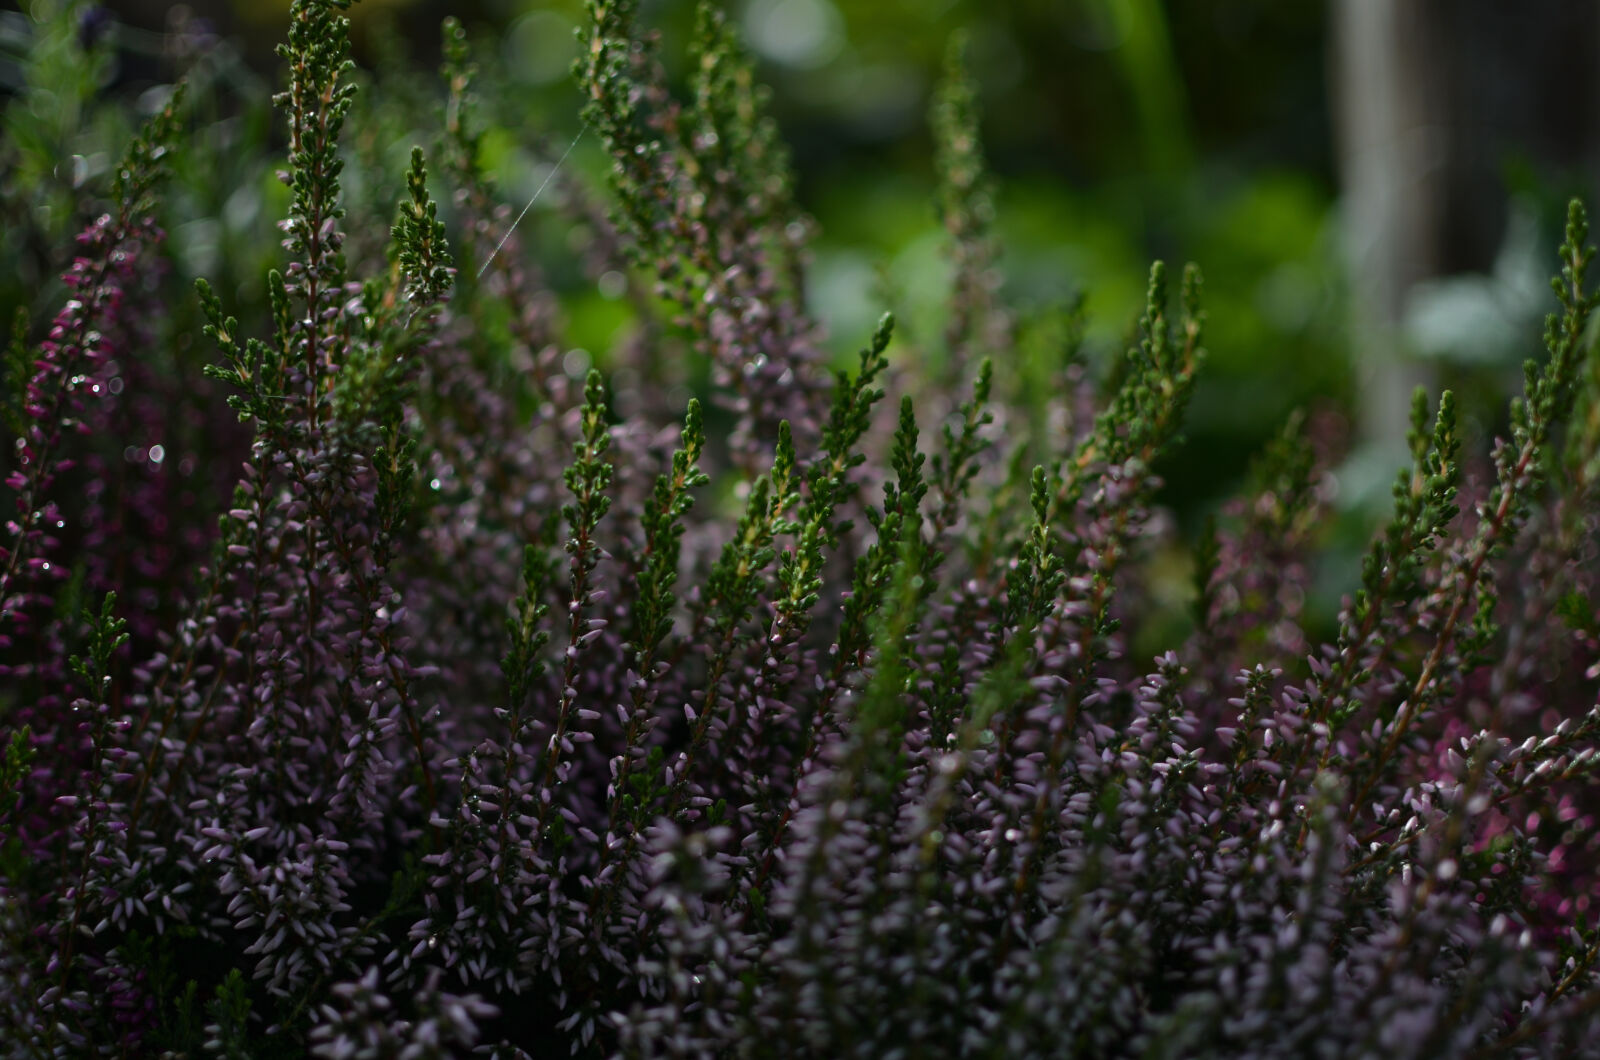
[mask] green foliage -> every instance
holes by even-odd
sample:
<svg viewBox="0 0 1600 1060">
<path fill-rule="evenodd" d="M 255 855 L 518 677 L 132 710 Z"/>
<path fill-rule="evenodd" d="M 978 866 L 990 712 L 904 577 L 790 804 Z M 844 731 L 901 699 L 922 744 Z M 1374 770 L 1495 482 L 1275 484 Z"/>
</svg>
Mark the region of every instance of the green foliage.
<svg viewBox="0 0 1600 1060">
<path fill-rule="evenodd" d="M 605 457 L 610 440 L 605 384 L 599 370 L 589 370 L 584 389 L 584 403 L 581 414 L 581 440 L 576 443 L 574 459 L 564 473 L 565 483 L 575 499 L 563 507 L 562 513 L 572 533 L 565 548 L 574 556 L 575 581 L 590 571 L 597 560 L 589 541 L 598 523 L 610 508 L 611 500 L 605 491 L 614 474 L 614 467 Z"/>
<path fill-rule="evenodd" d="M 1456 458 L 1459 445 L 1453 396 L 1448 390 L 1441 395 L 1432 431 L 1427 428 L 1427 395 L 1419 388 L 1413 399 L 1409 438 L 1414 468 L 1399 473 L 1393 486 L 1394 514 L 1362 561 L 1362 587 L 1354 596 L 1345 630 L 1341 631 L 1340 654 L 1331 679 L 1318 686 L 1321 714 L 1330 711 L 1334 722 L 1342 722 L 1359 710 L 1359 699 L 1345 697 L 1347 692 L 1366 683 L 1374 675 L 1371 667 L 1357 664 L 1364 642 L 1378 633 L 1385 621 L 1414 598 L 1420 578 L 1427 566 L 1429 551 L 1457 513 L 1454 501 L 1460 473 Z"/>
<path fill-rule="evenodd" d="M 906 705 L 915 680 L 911 667 L 914 632 L 922 619 L 928 597 L 921 572 L 920 537 L 909 533 L 894 541 L 881 543 L 897 551 L 880 584 L 874 585 L 877 607 L 873 612 L 875 666 L 850 724 L 849 733 L 854 753 L 849 775 L 852 781 L 870 791 L 881 805 L 888 806 L 903 776 L 902 741 L 911 719 Z"/>
<path fill-rule="evenodd" d="M 522 589 L 512 604 L 512 614 L 506 619 L 509 647 L 500 667 L 506 678 L 514 718 L 519 718 L 533 684 L 544 672 L 547 663 L 540 652 L 550 635 L 541 624 L 550 609 L 542 601 L 553 576 L 553 561 L 545 550 L 533 544 L 525 546 L 522 568 Z M 513 735 L 519 730 L 519 722 L 512 723 Z"/>
<path fill-rule="evenodd" d="M 89 631 L 86 656 L 73 657 L 71 667 L 82 681 L 86 692 L 92 701 L 102 701 L 107 694 L 112 678 L 112 661 L 118 649 L 127 642 L 126 621 L 115 615 L 116 592 L 108 592 L 105 596 L 98 614 L 85 610 L 83 619 Z"/>
<path fill-rule="evenodd" d="M 154 209 L 153 193 L 156 185 L 167 173 L 166 156 L 178 141 L 185 109 L 187 91 L 184 82 L 178 82 L 161 108 L 138 132 L 116 169 L 111 189 L 111 197 L 125 218 L 132 220 L 140 218 Z"/>
<path fill-rule="evenodd" d="M 255 1053 L 248 1024 L 252 1005 L 247 984 L 239 969 L 233 969 L 216 988 L 215 997 L 207 1003 L 206 1011 L 209 1021 L 203 1029 L 208 1036 L 202 1045 L 208 1052 L 228 1060 L 249 1060 Z"/>
<path fill-rule="evenodd" d="M 858 447 L 868 428 L 873 407 L 884 395 L 875 382 L 888 366 L 885 354 L 893 332 L 894 318 L 886 313 L 874 331 L 870 344 L 860 352 L 858 370 L 853 377 L 842 371 L 836 375 L 831 413 L 823 429 L 818 458 L 806 472 L 806 498 L 795 521 L 796 545 L 781 556 L 777 578 L 784 591 L 776 605 L 781 620 L 802 629 L 807 615 L 816 604 L 821 584 L 825 549 L 836 547 L 840 533 L 848 531 L 848 523 L 837 521 L 834 513 L 860 489 L 850 472 L 867 460 Z"/>
<path fill-rule="evenodd" d="M 1026 639 L 1049 612 L 1066 573 L 1054 545 L 1055 535 L 1052 531 L 1049 477 L 1042 466 L 1035 466 L 1031 474 L 1029 500 L 1033 515 L 1033 522 L 1022 548 L 1019 564 L 1008 585 L 1010 610 L 1009 622 L 1019 628 L 1019 635 Z"/>
<path fill-rule="evenodd" d="M 21 797 L 20 787 L 24 778 L 28 775 L 34 755 L 30 730 L 25 725 L 13 731 L 0 757 L 0 828 L 8 822 Z"/>
<path fill-rule="evenodd" d="M 846 666 L 863 667 L 865 652 L 873 641 L 872 626 L 881 620 L 884 606 L 893 608 L 899 620 L 905 622 L 894 635 L 879 632 L 879 638 L 888 636 L 892 644 L 879 644 L 880 651 L 901 652 L 900 642 L 909 628 L 910 617 L 932 589 L 930 578 L 940 553 L 924 547 L 922 502 L 930 487 L 923 474 L 925 456 L 917 450 L 919 433 L 912 398 L 902 397 L 899 422 L 892 445 L 890 464 L 897 478 L 885 484 L 882 508 L 868 507 L 867 516 L 875 531 L 873 543 L 853 564 L 850 593 L 844 604 L 838 641 L 839 651 L 836 667 L 839 672 Z"/>
<path fill-rule="evenodd" d="M 690 491 L 707 484 L 711 478 L 698 466 L 706 444 L 703 414 L 699 400 L 690 399 L 679 444 L 672 456 L 670 471 L 659 476 L 641 515 L 644 543 L 638 586 L 639 604 L 635 615 L 636 631 L 630 640 L 635 646 L 639 673 L 649 673 L 660 645 L 670 633 L 676 597 L 671 588 L 677 580 L 685 516 L 695 503 Z"/>
<path fill-rule="evenodd" d="M 1120 381 L 1112 400 L 1097 417 L 1094 431 L 1080 445 L 1065 470 L 1057 504 L 1075 501 L 1082 493 L 1084 471 L 1097 461 L 1113 466 L 1136 460 L 1139 469 L 1147 470 L 1155 456 L 1173 441 L 1205 353 L 1201 345 L 1204 319 L 1199 307 L 1200 273 L 1195 265 L 1186 266 L 1183 276 L 1181 342 L 1169 323 L 1166 268 L 1159 260 L 1151 266 L 1144 313 L 1140 319 L 1138 344 L 1129 348 L 1123 360 Z"/>
<path fill-rule="evenodd" d="M 421 147 L 414 147 L 407 179 L 410 200 L 402 202 L 393 232 L 400 267 L 406 278 L 406 295 L 412 301 L 424 303 L 438 302 L 449 290 L 454 279 L 444 224 L 437 219 L 437 207 L 428 194 L 423 153 Z"/>
<path fill-rule="evenodd" d="M 203 332 L 212 340 L 229 363 L 225 366 L 207 366 L 205 374 L 246 392 L 228 395 L 228 404 L 239 412 L 240 421 L 259 420 L 268 431 L 276 425 L 283 413 L 285 362 L 260 340 L 249 338 L 241 345 L 238 338 L 239 322 L 236 317 L 226 316 L 220 299 L 205 279 L 198 279 L 196 289 L 207 322 Z M 268 278 L 281 338 L 288 330 L 288 304 L 281 275 L 275 269 Z"/>
<path fill-rule="evenodd" d="M 13 71 L 0 124 L 0 208 L 0 252 L 16 271 L 0 280 L 8 315 L 15 307 L 43 313 L 49 304 L 39 297 L 47 292 L 53 300 L 59 291 L 54 274 L 61 264 L 60 250 L 85 218 L 78 200 L 84 191 L 99 185 L 129 131 L 126 116 L 116 108 L 97 106 L 98 99 L 113 71 L 112 43 L 103 37 L 87 45 L 80 31 L 81 20 L 92 7 L 86 0 L 43 0 L 27 5 L 27 16 L 17 12 L 8 28 L 22 37 L 6 49 L 7 66 Z"/>
</svg>

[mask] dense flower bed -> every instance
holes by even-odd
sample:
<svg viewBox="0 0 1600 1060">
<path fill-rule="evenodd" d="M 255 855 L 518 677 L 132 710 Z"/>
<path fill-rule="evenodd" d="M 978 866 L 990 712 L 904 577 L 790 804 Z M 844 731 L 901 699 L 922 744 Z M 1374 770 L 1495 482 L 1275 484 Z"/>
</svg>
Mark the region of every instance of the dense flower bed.
<svg viewBox="0 0 1600 1060">
<path fill-rule="evenodd" d="M 1577 1056 L 1600 1052 L 1599 934 L 1588 926 L 1600 636 L 1595 559 L 1600 392 L 1584 351 L 1592 307 L 1585 214 L 1572 206 L 1545 347 L 1486 463 L 1464 455 L 1452 397 L 1416 397 L 1409 466 L 1330 643 L 1317 644 L 1300 611 L 1329 494 L 1324 465 L 1299 418 L 1260 460 L 1249 491 L 1201 541 L 1193 634 L 1154 659 L 1131 656 L 1129 631 L 1153 615 L 1139 589 L 1161 454 L 1173 446 L 1205 350 L 1200 272 L 1153 269 L 1138 338 L 1101 392 L 1068 344 L 1045 395 L 1018 382 L 1012 317 L 996 293 L 988 184 L 959 43 L 934 112 L 954 282 L 938 371 L 898 363 L 887 316 L 850 368 L 829 379 L 805 296 L 807 221 L 749 63 L 715 7 L 701 7 L 688 97 L 676 99 L 630 0 L 592 0 L 578 71 L 587 121 L 614 159 L 609 215 L 573 182 L 558 193 L 588 234 L 591 272 L 625 277 L 638 326 L 598 370 L 573 371 L 554 299 L 485 177 L 472 62 L 460 26 L 446 23 L 442 144 L 432 168 L 414 151 L 386 253 L 373 216 L 344 217 L 342 133 L 355 98 L 340 0 L 294 0 L 288 44 L 285 259 L 266 281 L 271 319 L 241 326 L 221 291 L 198 287 L 213 363 L 204 380 L 151 353 L 175 299 L 162 267 L 161 178 L 190 120 L 177 92 L 130 148 L 66 278 L 70 298 L 42 334 L 19 321 L 7 365 L 0 709 L 0 1055 L 447 1056 L 643 1055 L 1259 1057 Z M 665 379 L 682 363 L 709 365 L 711 403 L 671 408 Z"/>
</svg>

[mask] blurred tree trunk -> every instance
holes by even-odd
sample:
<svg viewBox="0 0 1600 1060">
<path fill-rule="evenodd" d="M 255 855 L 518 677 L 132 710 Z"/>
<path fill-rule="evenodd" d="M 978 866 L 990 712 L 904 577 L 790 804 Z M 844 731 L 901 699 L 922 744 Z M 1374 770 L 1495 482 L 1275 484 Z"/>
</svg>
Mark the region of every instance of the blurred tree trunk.
<svg viewBox="0 0 1600 1060">
<path fill-rule="evenodd" d="M 1352 334 L 1361 389 L 1360 434 L 1366 443 L 1386 447 L 1403 442 L 1410 392 L 1418 382 L 1432 382 L 1429 366 L 1407 359 L 1400 336 L 1409 294 L 1416 284 L 1436 276 L 1489 270 L 1504 238 L 1508 211 L 1507 171 L 1520 166 L 1548 196 L 1579 190 L 1593 199 L 1600 146 L 1600 83 L 1592 57 L 1600 40 L 1600 3 L 1560 0 L 1331 0 L 1332 94 L 1342 194 L 1344 238 L 1353 304 Z M 1536 352 L 1532 341 L 1515 358 Z"/>
<path fill-rule="evenodd" d="M 1351 281 L 1353 311 L 1352 332 L 1360 399 L 1357 409 L 1362 440 L 1387 449 L 1404 443 L 1411 390 L 1426 379 L 1425 369 L 1406 358 L 1399 338 L 1406 296 L 1412 285 L 1437 273 L 1444 200 L 1442 193 L 1447 131 L 1441 80 L 1436 65 L 1439 13 L 1432 0 L 1336 0 L 1332 7 L 1336 119 L 1343 206 L 1343 235 Z"/>
</svg>

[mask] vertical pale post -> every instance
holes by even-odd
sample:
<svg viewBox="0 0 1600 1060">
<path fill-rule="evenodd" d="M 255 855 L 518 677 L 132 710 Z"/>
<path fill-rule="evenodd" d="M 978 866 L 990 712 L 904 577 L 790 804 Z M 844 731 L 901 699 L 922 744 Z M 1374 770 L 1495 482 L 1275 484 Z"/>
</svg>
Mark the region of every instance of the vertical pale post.
<svg viewBox="0 0 1600 1060">
<path fill-rule="evenodd" d="M 1334 54 L 1331 66 L 1343 201 L 1343 233 L 1352 290 L 1352 335 L 1358 376 L 1360 440 L 1383 450 L 1404 447 L 1411 391 L 1430 376 L 1426 367 L 1407 359 L 1399 333 L 1406 296 L 1412 285 L 1436 273 L 1444 200 L 1441 188 L 1448 146 L 1442 87 L 1435 74 L 1438 18 L 1429 0 L 1335 0 L 1330 10 Z"/>
</svg>

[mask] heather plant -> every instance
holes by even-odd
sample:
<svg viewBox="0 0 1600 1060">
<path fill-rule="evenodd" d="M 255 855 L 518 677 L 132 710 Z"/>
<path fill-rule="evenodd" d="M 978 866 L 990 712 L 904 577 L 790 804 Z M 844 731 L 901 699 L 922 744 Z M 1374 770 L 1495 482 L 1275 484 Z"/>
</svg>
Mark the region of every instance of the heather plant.
<svg viewBox="0 0 1600 1060">
<path fill-rule="evenodd" d="M 6 523 L 0 577 L 0 1052 L 7 1056 L 653 1056 L 1520 1057 L 1594 1055 L 1600 1035 L 1592 774 L 1600 760 L 1600 623 L 1595 580 L 1600 364 L 1586 355 L 1593 306 L 1584 210 L 1571 206 L 1544 345 L 1490 453 L 1475 456 L 1450 394 L 1416 396 L 1408 466 L 1326 644 L 1303 606 L 1331 496 L 1325 439 L 1295 416 L 1196 547 L 1191 632 L 1151 659 L 1132 650 L 1142 625 L 1172 628 L 1140 588 L 1161 520 L 1157 466 L 1174 449 L 1206 350 L 1201 273 L 1153 266 L 1137 337 L 1103 382 L 1077 357 L 1078 306 L 1068 302 L 1052 360 L 1025 352 L 1001 290 L 973 85 L 956 41 L 933 112 L 953 280 L 936 371 L 898 358 L 890 315 L 831 376 L 807 304 L 806 219 L 749 58 L 716 6 L 701 4 L 687 90 L 677 94 L 631 0 L 590 0 L 576 75 L 585 121 L 612 161 L 607 190 L 552 176 L 561 221 L 589 233 L 581 270 L 624 274 L 635 326 L 590 368 L 569 355 L 558 298 L 485 164 L 479 73 L 464 29 L 446 22 L 436 139 L 390 173 L 380 132 L 403 125 L 378 77 L 359 106 L 341 0 L 294 0 L 286 45 L 283 254 L 254 313 L 229 286 L 178 292 L 163 248 L 164 180 L 203 120 L 176 91 L 132 142 L 65 275 L 68 297 L 47 326 L 13 325 L 4 378 Z M 675 409 L 658 381 L 703 372 L 709 385 Z M 185 356 L 196 313 L 209 346 L 203 374 Z"/>
</svg>

